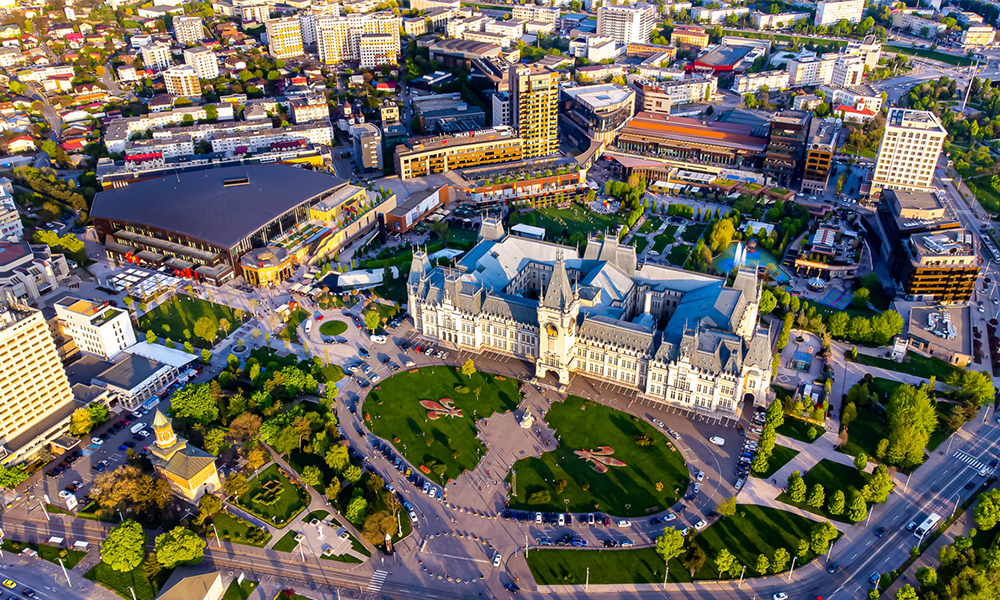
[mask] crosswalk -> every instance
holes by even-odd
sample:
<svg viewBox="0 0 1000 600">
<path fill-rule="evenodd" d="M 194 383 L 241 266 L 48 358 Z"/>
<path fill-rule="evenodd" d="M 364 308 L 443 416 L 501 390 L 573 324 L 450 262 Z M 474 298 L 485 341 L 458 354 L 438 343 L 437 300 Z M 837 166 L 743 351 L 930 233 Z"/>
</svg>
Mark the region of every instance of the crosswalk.
<svg viewBox="0 0 1000 600">
<path fill-rule="evenodd" d="M 381 588 L 389 572 L 382 570 L 376 570 L 371 579 L 367 588 L 367 591 L 377 592 L 381 590 Z"/>
<path fill-rule="evenodd" d="M 986 463 L 971 455 L 963 451 L 957 451 L 953 456 L 957 459 L 967 464 L 974 469 L 978 471 L 986 467 Z"/>
</svg>

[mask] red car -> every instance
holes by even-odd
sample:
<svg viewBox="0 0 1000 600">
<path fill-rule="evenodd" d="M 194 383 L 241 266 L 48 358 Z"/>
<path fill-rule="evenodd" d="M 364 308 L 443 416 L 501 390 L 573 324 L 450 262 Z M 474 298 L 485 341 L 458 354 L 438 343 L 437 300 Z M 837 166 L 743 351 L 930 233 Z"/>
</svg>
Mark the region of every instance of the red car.
<svg viewBox="0 0 1000 600">
<path fill-rule="evenodd" d="M 324 317 L 323 315 L 319 315 L 316 317 L 316 321 L 322 321 Z"/>
<path fill-rule="evenodd" d="M 419 354 L 420 353 L 422 352 L 423 348 L 423 347 L 419 345 L 414 348 L 414 352 Z"/>
<path fill-rule="evenodd" d="M 603 522 L 604 526 L 609 527 L 610 527 L 611 523 L 610 517 L 606 515 L 603 518 Z"/>
</svg>

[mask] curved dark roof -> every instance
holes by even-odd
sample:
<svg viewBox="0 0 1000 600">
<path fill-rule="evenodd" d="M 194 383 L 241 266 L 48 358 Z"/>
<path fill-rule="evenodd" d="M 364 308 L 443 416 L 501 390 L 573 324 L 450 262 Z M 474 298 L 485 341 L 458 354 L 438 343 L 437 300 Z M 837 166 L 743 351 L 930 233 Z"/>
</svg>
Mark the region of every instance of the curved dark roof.
<svg viewBox="0 0 1000 600">
<path fill-rule="evenodd" d="M 98 193 L 92 206 L 91 217 L 132 223 L 174 232 L 224 248 L 230 248 L 283 214 L 317 196 L 345 185 L 346 181 L 326 174 L 279 164 L 245 165 L 175 174 L 132 184 L 125 188 Z M 249 183 L 226 185 L 226 181 L 242 180 Z"/>
</svg>

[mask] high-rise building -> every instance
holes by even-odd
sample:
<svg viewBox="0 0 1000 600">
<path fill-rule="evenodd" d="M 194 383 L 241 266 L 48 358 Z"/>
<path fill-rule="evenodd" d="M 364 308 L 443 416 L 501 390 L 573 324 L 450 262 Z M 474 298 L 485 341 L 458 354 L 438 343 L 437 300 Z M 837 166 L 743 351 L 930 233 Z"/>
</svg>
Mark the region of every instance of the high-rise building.
<svg viewBox="0 0 1000 600">
<path fill-rule="evenodd" d="M 400 46 L 399 39 L 400 18 L 389 12 L 378 12 L 365 14 L 350 14 L 342 17 L 324 16 L 316 19 L 315 35 L 320 62 L 328 65 L 337 64 L 343 61 L 368 61 L 369 67 L 384 64 L 393 64 L 397 61 Z M 383 34 L 377 37 L 367 38 L 370 34 Z"/>
<path fill-rule="evenodd" d="M 202 19 L 199 17 L 175 17 L 172 22 L 176 40 L 179 44 L 195 44 L 204 38 Z"/>
<path fill-rule="evenodd" d="M 849 87 L 862 83 L 865 66 L 865 58 L 860 55 L 840 55 L 834 62 L 830 83 L 836 86 Z"/>
<path fill-rule="evenodd" d="M 641 2 L 633 6 L 625 5 L 611 5 L 601 6 L 597 12 L 597 33 L 601 36 L 610 37 L 623 44 L 634 43 L 648 43 L 657 18 L 657 9 L 655 5 L 644 2 Z"/>
<path fill-rule="evenodd" d="M 269 6 L 265 5 L 240 6 L 239 8 L 241 19 L 244 23 L 252 21 L 258 23 L 263 23 L 270 18 L 270 13 Z"/>
<path fill-rule="evenodd" d="M 559 74 L 534 66 L 511 65 L 509 73 L 511 102 L 511 122 L 524 142 L 523 147 L 523 158 L 532 158 L 554 154 L 558 149 L 558 118 Z"/>
<path fill-rule="evenodd" d="M 283 18 L 265 20 L 265 26 L 269 51 L 269 55 L 278 59 L 294 58 L 303 54 L 303 45 L 299 20 L 293 16 Z"/>
<path fill-rule="evenodd" d="M 813 119 L 809 129 L 809 136 L 806 149 L 806 157 L 801 190 L 806 193 L 824 192 L 827 186 L 831 170 L 833 156 L 837 146 L 841 130 L 841 126 L 837 119 L 831 117 L 826 119 Z"/>
<path fill-rule="evenodd" d="M 763 168 L 765 174 L 771 178 L 779 185 L 783 187 L 789 186 L 795 177 L 798 166 L 801 162 L 809 131 L 809 125 L 812 114 L 810 112 L 786 110 L 777 113 L 770 119 L 770 130 Z"/>
<path fill-rule="evenodd" d="M 25 458 L 68 428 L 70 414 L 74 408 L 74 397 L 45 319 L 40 311 L 21 305 L 0 304 L 0 380 L 0 441 L 3 462 L 15 462 Z"/>
<path fill-rule="evenodd" d="M 381 132 L 375 124 L 365 123 L 353 127 L 355 161 L 360 173 L 368 173 L 383 170 L 383 153 Z"/>
<path fill-rule="evenodd" d="M 873 198 L 884 188 L 908 191 L 928 191 L 932 186 L 934 173 L 947 132 L 933 112 L 894 108 L 889 112 L 879 150 L 871 190 Z"/>
<path fill-rule="evenodd" d="M 163 79 L 167 93 L 179 96 L 196 97 L 201 95 L 201 88 L 198 73 L 194 67 L 186 64 L 172 67 L 163 72 Z"/>
<path fill-rule="evenodd" d="M 186 48 L 183 52 L 184 60 L 185 64 L 194 68 L 197 74 L 200 79 L 213 79 L 219 76 L 219 70 L 218 59 L 215 53 L 210 49 L 203 46 L 198 46 L 191 48 Z"/>
<path fill-rule="evenodd" d="M 820 0 L 817 4 L 817 9 L 814 20 L 815 26 L 824 26 L 837 24 L 842 20 L 846 20 L 852 23 L 858 23 L 861 21 L 864 9 L 865 0 Z"/>
<path fill-rule="evenodd" d="M 160 71 L 167 69 L 172 65 L 172 60 L 169 45 L 161 42 L 155 42 L 144 46 L 140 49 L 144 67 Z"/>
<path fill-rule="evenodd" d="M 136 343 L 136 337 L 127 311 L 115 308 L 106 302 L 102 303 L 71 297 L 67 297 L 58 301 L 54 307 L 63 332 L 74 340 L 80 350 L 110 360 L 123 349 Z"/>
</svg>

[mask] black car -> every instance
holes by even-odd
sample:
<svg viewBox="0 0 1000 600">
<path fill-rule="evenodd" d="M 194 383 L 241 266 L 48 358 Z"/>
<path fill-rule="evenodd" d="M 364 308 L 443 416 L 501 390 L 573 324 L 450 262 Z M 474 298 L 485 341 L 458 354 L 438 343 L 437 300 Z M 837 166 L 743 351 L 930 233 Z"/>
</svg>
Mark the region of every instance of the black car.
<svg viewBox="0 0 1000 600">
<path fill-rule="evenodd" d="M 651 524 L 654 525 L 656 525 L 662 522 L 662 521 L 659 517 L 655 517 L 651 520 Z"/>
<path fill-rule="evenodd" d="M 884 536 L 886 529 L 885 527 L 880 527 L 875 530 L 875 535 L 880 538 Z"/>
<path fill-rule="evenodd" d="M 832 562 L 827 568 L 828 573 L 832 574 L 836 572 L 839 566 L 839 562 Z"/>
<path fill-rule="evenodd" d="M 511 511 L 509 510 L 504 510 L 502 513 L 502 518 L 506 520 L 509 520 L 511 516 Z"/>
<path fill-rule="evenodd" d="M 965 490 L 973 490 L 975 487 L 975 483 L 970 481 L 969 483 L 968 483 L 964 486 Z"/>
<path fill-rule="evenodd" d="M 359 348 L 358 352 L 361 357 L 366 358 L 370 358 L 370 354 L 366 349 L 362 347 L 363 348 Z"/>
<path fill-rule="evenodd" d="M 519 592 L 519 587 L 512 583 L 509 583 L 504 585 L 505 589 L 509 591 L 514 594 L 520 593 Z"/>
<path fill-rule="evenodd" d="M 602 546 L 606 548 L 610 548 L 614 547 L 614 542 L 611 540 L 606 540 L 608 539 L 604 540 L 603 539 Z"/>
<path fill-rule="evenodd" d="M 744 436 L 745 434 L 745 430 L 743 426 L 738 424 L 737 429 L 740 436 Z"/>
</svg>

